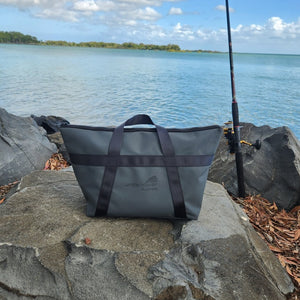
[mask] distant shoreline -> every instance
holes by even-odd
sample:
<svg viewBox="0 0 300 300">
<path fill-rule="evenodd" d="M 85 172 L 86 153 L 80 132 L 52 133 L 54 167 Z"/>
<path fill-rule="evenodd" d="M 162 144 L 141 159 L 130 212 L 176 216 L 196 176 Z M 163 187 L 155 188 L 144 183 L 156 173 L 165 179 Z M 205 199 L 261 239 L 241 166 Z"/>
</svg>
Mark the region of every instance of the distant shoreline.
<svg viewBox="0 0 300 300">
<path fill-rule="evenodd" d="M 157 51 L 177 52 L 180 53 L 199 53 L 222 54 L 226 54 L 227 52 L 216 51 L 210 50 L 188 50 L 180 49 L 176 50 L 168 47 L 170 45 L 162 45 L 142 44 L 146 47 L 124 47 L 123 44 L 118 44 L 114 47 L 115 46 L 93 46 L 87 45 L 93 43 L 99 43 L 110 44 L 112 43 L 96 42 L 88 42 L 74 43 L 77 44 L 72 46 L 73 42 L 65 42 L 69 44 L 61 44 L 60 41 L 44 41 L 37 43 L 24 43 L 4 42 L 0 42 L 0 44 L 15 45 L 21 45 L 44 46 L 64 47 L 77 48 L 89 48 L 108 49 L 131 50 Z M 128 43 L 123 43 L 126 44 Z M 140 44 L 135 44 L 138 45 Z M 244 53 L 247 54 L 249 53 Z"/>
<path fill-rule="evenodd" d="M 163 45 L 147 44 L 141 43 L 137 44 L 132 42 L 117 43 L 107 42 L 97 42 L 93 41 L 87 42 L 81 42 L 79 43 L 63 41 L 62 40 L 56 41 L 48 40 L 50 41 L 39 41 L 35 36 L 25 35 L 19 32 L 8 32 L 0 31 L 0 43 L 5 44 L 18 44 L 29 45 L 56 46 L 75 47 L 98 48 L 119 49 L 142 50 L 152 50 L 161 51 L 176 52 L 199 53 L 221 53 L 223 52 L 208 50 L 182 50 L 178 45 L 174 44 Z"/>
</svg>

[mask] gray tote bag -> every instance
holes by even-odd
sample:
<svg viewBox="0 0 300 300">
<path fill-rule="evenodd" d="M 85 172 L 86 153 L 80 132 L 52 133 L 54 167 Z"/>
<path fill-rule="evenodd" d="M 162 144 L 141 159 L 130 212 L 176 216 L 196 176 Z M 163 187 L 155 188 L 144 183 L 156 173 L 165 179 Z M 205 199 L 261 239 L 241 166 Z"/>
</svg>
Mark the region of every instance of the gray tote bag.
<svg viewBox="0 0 300 300">
<path fill-rule="evenodd" d="M 60 129 L 78 182 L 87 201 L 87 216 L 129 217 L 141 217 L 179 219 L 197 219 L 199 214 L 210 164 L 211 164 L 223 129 L 219 126 L 200 127 L 181 129 L 166 129 L 154 123 L 148 115 L 136 115 L 116 128 L 73 125 L 66 125 Z M 154 128 L 137 127 L 125 128 L 126 125 L 151 124 Z"/>
</svg>

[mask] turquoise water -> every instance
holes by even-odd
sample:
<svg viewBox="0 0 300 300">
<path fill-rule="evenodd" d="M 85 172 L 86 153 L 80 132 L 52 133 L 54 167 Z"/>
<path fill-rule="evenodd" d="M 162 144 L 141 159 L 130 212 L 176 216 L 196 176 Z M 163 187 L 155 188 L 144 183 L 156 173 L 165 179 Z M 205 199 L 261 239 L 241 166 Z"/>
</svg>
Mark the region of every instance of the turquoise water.
<svg viewBox="0 0 300 300">
<path fill-rule="evenodd" d="M 168 127 L 189 127 L 223 123 L 231 119 L 231 97 L 228 54 L 171 53 L 167 52 L 129 50 L 56 47 L 0 44 L 0 106 L 12 113 L 23 116 L 36 115 L 60 115 L 75 124 L 95 125 L 104 126 L 115 125 L 138 113 L 148 113 L 153 117 L 154 121 Z M 240 114 L 240 121 L 251 122 L 256 125 L 289 126 L 300 139 L 300 93 L 299 89 L 300 77 L 300 56 L 281 55 L 234 54 L 236 91 Z"/>
</svg>

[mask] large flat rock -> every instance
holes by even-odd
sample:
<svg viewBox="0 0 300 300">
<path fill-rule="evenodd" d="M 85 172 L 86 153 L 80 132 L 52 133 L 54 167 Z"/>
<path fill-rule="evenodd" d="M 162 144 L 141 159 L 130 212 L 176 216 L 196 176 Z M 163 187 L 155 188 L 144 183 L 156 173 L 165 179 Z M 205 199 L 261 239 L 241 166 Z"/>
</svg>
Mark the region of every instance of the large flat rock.
<svg viewBox="0 0 300 300">
<path fill-rule="evenodd" d="M 202 208 L 197 221 L 176 221 L 146 219 L 96 218 L 88 218 L 85 214 L 86 204 L 75 178 L 73 172 L 36 171 L 23 178 L 16 193 L 0 206 L 0 299 L 134 299 L 138 300 L 149 299 L 252 299 L 285 299 L 285 295 L 293 290 L 293 284 L 277 259 L 251 227 L 246 217 L 238 206 L 234 204 L 221 185 L 209 182 L 206 186 Z"/>
</svg>

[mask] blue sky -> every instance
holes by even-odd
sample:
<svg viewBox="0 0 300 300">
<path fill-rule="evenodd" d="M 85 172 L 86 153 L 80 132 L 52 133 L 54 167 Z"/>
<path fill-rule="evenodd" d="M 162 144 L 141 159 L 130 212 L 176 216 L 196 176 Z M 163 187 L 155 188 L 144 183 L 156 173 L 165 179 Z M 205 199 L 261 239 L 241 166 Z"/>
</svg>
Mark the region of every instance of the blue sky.
<svg viewBox="0 0 300 300">
<path fill-rule="evenodd" d="M 62 40 L 78 42 L 82 41 L 127 42 L 162 44 L 176 43 L 183 49 L 205 49 L 227 51 L 226 21 L 224 8 L 225 0 L 0 0 L 0 31 L 17 31 L 35 36 L 40 40 Z M 272 53 L 300 54 L 300 0 L 229 0 L 231 11 L 231 19 L 233 50 L 237 52 Z"/>
</svg>

